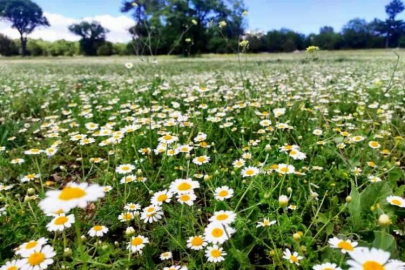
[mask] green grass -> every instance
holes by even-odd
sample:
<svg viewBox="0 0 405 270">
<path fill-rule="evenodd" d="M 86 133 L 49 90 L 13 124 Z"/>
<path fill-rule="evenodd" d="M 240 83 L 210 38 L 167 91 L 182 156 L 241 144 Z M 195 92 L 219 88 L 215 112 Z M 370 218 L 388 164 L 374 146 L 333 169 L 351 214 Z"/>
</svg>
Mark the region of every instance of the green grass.
<svg viewBox="0 0 405 270">
<path fill-rule="evenodd" d="M 374 247 L 389 252 L 392 259 L 405 260 L 405 200 L 401 208 L 386 201 L 388 196 L 404 197 L 405 130 L 404 51 L 398 51 L 400 62 L 394 74 L 396 56 L 391 50 L 358 51 L 320 52 L 313 56 L 304 53 L 245 55 L 207 55 L 193 58 L 157 57 L 157 63 L 137 57 L 0 59 L 0 145 L 6 148 L 0 152 L 0 185 L 12 187 L 0 191 L 0 208 L 6 208 L 0 218 L 0 265 L 12 259 L 22 259 L 13 250 L 23 243 L 45 237 L 56 252 L 51 269 L 159 269 L 173 265 L 186 266 L 190 269 L 311 269 L 315 265 L 330 261 L 347 270 L 350 257 L 327 243 L 333 237 L 355 241 L 362 247 Z M 102 197 L 83 208 L 72 209 L 67 215 L 74 214 L 76 223 L 60 232 L 51 232 L 46 229 L 53 217 L 45 215 L 38 205 L 50 190 L 61 190 L 70 182 L 97 184 L 113 188 Z M 162 205 L 163 217 L 152 223 L 146 223 L 138 216 L 127 222 L 120 222 L 118 216 L 125 212 L 124 207 L 129 202 L 141 204 L 141 211 L 150 205 L 151 199 L 156 192 L 169 189 L 174 180 L 186 178 L 198 181 L 199 187 L 194 190 L 196 198 L 192 206 L 178 203 L 176 195 Z M 213 263 L 206 260 L 205 249 L 197 251 L 186 247 L 190 236 L 203 235 L 215 211 L 233 211 L 237 218 L 229 226 L 236 231 L 221 246 L 227 254 L 223 262 Z M 100 146 L 102 141 L 112 136 L 98 137 L 84 125 L 91 122 L 116 132 L 131 124 L 139 125 L 134 132 L 124 133 L 116 143 Z M 119 183 L 123 176 L 115 170 L 122 164 L 135 165 L 134 176 L 147 178 L 145 182 Z M 150 239 L 141 253 L 130 253 L 127 246 L 131 236 L 141 235 Z M 170 144 L 167 149 L 155 154 L 160 139 L 168 132 L 179 140 Z M 306 158 L 296 159 L 279 149 L 287 145 L 297 145 Z M 233 196 L 223 201 L 215 199 L 215 189 L 223 186 L 233 189 Z M 25 151 L 34 148 L 45 150 L 52 146 L 58 149 L 56 155 L 25 155 Z M 110 229 L 103 237 L 90 237 L 87 232 L 97 223 Z M 287 248 L 303 257 L 297 266 L 282 257 Z M 95 141 L 83 146 L 70 138 L 76 134 L 84 134 Z M 276 171 L 276 164 L 287 164 L 295 167 L 295 173 L 283 174 Z M 249 166 L 259 169 L 260 173 L 252 177 L 242 177 L 242 170 Z M 178 144 L 194 147 L 189 153 L 171 154 Z M 192 159 L 205 155 L 211 159 L 203 165 L 196 165 Z M 174 258 L 165 261 L 160 260 L 160 253 L 171 251 Z M 288 208 L 279 204 L 280 194 L 289 197 Z M 27 174 L 41 174 L 30 182 L 20 182 Z M 277 223 L 268 227 L 257 227 L 265 218 Z M 232 163 L 240 158 L 245 160 L 245 166 L 237 169 Z M 382 225 L 378 218 L 384 214 L 389 216 L 390 224 Z M 205 143 L 194 141 L 199 132 L 207 135 Z M 277 108 L 285 108 L 285 113 L 277 118 L 272 111 Z M 20 157 L 26 161 L 19 166 L 10 161 Z M 136 234 L 128 236 L 125 232 L 130 225 Z M 126 61 L 135 64 L 131 70 L 124 67 Z M 368 146 L 373 141 L 379 142 L 379 149 Z M 277 128 L 280 123 L 290 125 L 290 129 Z M 272 121 L 268 128 L 262 124 L 265 119 Z M 151 149 L 149 154 L 140 153 L 140 149 Z M 317 129 L 323 130 L 321 136 L 312 133 Z M 103 158 L 101 163 L 91 162 L 95 158 Z"/>
</svg>

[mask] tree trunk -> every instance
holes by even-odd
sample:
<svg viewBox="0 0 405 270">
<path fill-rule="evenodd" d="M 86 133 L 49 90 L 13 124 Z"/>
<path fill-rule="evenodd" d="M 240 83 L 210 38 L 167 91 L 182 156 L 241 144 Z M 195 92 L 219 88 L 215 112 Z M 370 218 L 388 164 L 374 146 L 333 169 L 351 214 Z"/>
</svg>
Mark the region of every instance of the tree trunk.
<svg viewBox="0 0 405 270">
<path fill-rule="evenodd" d="M 389 34 L 387 34 L 386 39 L 385 47 L 386 49 L 389 48 Z"/>
<path fill-rule="evenodd" d="M 21 55 L 22 57 L 26 56 L 27 52 L 27 48 L 26 50 L 27 44 L 27 38 L 24 38 L 22 34 L 20 37 L 21 47 Z"/>
</svg>

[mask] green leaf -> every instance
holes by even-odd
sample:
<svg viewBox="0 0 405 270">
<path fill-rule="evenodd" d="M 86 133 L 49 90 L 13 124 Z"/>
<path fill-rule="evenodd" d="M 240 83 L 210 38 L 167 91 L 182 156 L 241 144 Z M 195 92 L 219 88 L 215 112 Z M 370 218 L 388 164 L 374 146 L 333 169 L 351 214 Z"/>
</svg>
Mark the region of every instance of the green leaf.
<svg viewBox="0 0 405 270">
<path fill-rule="evenodd" d="M 405 185 L 401 185 L 394 193 L 394 195 L 399 196 L 403 196 L 403 195 L 405 192 Z"/>
<path fill-rule="evenodd" d="M 392 194 L 392 190 L 391 189 L 388 185 L 387 183 L 382 181 L 383 182 L 371 183 L 369 184 L 366 189 L 362 192 L 360 197 L 361 201 L 361 210 L 364 211 L 370 211 L 371 206 L 372 206 L 378 203 L 385 201 L 386 197 Z"/>
<path fill-rule="evenodd" d="M 348 203 L 348 208 L 350 215 L 350 220 L 354 229 L 355 230 L 359 229 L 362 225 L 361 212 L 361 203 L 360 194 L 352 180 L 351 185 L 351 191 L 350 195 L 352 199 L 350 203 Z"/>
<path fill-rule="evenodd" d="M 373 242 L 373 247 L 385 250 L 386 251 L 388 251 L 392 253 L 395 250 L 396 246 L 395 238 L 391 235 L 384 232 L 378 231 L 374 231 L 375 238 Z"/>
</svg>

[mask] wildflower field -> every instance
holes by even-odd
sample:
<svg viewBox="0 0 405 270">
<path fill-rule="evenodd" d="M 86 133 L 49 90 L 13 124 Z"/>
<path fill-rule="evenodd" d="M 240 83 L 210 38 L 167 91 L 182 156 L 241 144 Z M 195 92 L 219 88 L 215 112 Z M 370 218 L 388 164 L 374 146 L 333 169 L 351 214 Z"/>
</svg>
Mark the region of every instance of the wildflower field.
<svg viewBox="0 0 405 270">
<path fill-rule="evenodd" d="M 241 56 L 205 56 L 198 58 L 104 58 L 0 59 L 0 269 L 263 269 L 364 269 L 369 270 L 404 269 L 405 251 L 405 105 L 405 52 L 399 51 L 400 61 L 392 51 L 375 51 L 302 53 Z"/>
</svg>

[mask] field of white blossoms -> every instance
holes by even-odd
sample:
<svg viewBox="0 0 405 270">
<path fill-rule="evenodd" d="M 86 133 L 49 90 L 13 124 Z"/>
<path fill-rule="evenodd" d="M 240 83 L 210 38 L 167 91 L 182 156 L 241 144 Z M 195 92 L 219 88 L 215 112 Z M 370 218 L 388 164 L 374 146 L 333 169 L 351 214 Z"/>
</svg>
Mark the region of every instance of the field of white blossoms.
<svg viewBox="0 0 405 270">
<path fill-rule="evenodd" d="M 403 51 L 397 68 L 395 54 L 387 50 L 333 53 L 243 56 L 210 56 L 188 59 L 87 58 L 57 59 L 0 60 L 0 270 L 33 269 L 304 269 L 326 270 L 341 269 L 391 270 L 405 268 L 405 172 L 405 68 Z"/>
</svg>

